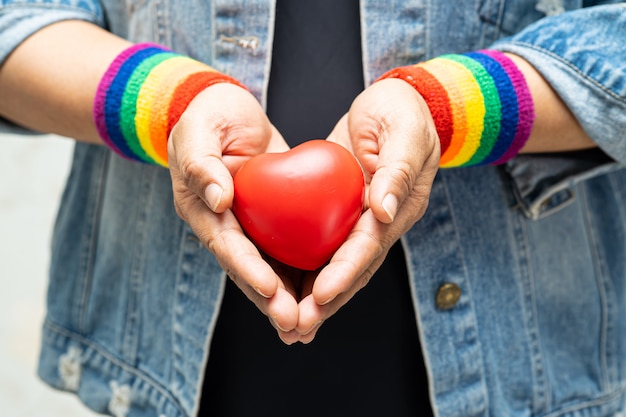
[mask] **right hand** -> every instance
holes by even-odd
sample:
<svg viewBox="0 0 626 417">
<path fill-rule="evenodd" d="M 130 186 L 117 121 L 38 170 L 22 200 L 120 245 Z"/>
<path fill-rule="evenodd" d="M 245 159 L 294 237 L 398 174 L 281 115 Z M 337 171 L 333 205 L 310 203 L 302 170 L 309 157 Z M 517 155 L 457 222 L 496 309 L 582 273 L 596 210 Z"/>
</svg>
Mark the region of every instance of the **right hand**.
<svg viewBox="0 0 626 417">
<path fill-rule="evenodd" d="M 280 276 L 264 259 L 255 246 L 245 235 L 231 210 L 234 193 L 233 176 L 245 161 L 258 154 L 269 152 L 283 152 L 290 148 L 268 119 L 258 101 L 246 89 L 227 83 L 220 83 L 208 87 L 193 99 L 171 132 L 168 144 L 168 156 L 176 210 L 179 216 L 188 223 L 198 238 L 215 256 L 228 275 L 251 301 L 268 317 L 283 341 L 290 344 L 298 340 L 298 336 L 294 329 L 298 322 L 298 303 L 294 297 L 298 274 L 287 269 L 280 271 Z"/>
</svg>

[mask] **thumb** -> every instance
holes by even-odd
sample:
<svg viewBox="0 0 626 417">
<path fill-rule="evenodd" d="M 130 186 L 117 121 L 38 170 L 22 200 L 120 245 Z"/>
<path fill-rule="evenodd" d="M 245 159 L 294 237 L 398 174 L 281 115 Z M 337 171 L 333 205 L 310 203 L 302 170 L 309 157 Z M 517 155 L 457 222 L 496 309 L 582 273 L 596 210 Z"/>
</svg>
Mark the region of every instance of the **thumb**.
<svg viewBox="0 0 626 417">
<path fill-rule="evenodd" d="M 222 213 L 232 205 L 234 190 L 233 179 L 230 172 L 223 162 L 220 138 L 209 129 L 204 129 L 196 123 L 186 123 L 182 118 L 172 130 L 168 144 L 168 160 L 174 184 L 186 188 L 198 196 L 214 213 Z"/>
<path fill-rule="evenodd" d="M 407 125 L 398 124 L 396 128 L 390 127 L 384 134 L 384 140 L 379 140 L 380 145 L 377 157 L 375 170 L 370 183 L 368 198 L 370 207 L 378 220 L 384 223 L 391 223 L 405 200 L 415 189 L 423 184 L 419 179 L 424 170 L 426 164 L 433 165 L 427 162 L 436 159 L 438 139 L 435 132 L 431 129 L 429 124 L 411 123 Z"/>
</svg>

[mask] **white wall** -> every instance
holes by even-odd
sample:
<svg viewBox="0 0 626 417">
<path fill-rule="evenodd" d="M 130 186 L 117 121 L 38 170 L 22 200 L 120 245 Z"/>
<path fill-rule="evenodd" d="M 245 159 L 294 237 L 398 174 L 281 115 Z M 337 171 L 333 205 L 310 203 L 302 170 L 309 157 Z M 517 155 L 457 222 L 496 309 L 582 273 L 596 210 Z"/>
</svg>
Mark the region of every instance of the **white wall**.
<svg viewBox="0 0 626 417">
<path fill-rule="evenodd" d="M 15 417 L 45 416 L 50 417 L 87 417 L 96 415 L 88 410 L 72 395 L 53 390 L 42 383 L 35 374 L 43 316 L 51 231 L 64 181 L 69 169 L 72 140 L 53 136 L 23 136 L 0 134 L 0 351 L 0 415 Z"/>
</svg>

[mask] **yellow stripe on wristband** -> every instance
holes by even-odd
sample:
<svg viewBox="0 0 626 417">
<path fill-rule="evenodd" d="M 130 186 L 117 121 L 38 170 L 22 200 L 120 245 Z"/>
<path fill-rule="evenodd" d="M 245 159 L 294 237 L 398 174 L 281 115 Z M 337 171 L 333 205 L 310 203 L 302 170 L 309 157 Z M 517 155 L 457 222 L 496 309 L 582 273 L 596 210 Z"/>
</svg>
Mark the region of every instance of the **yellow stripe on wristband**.
<svg viewBox="0 0 626 417">
<path fill-rule="evenodd" d="M 422 95 L 431 112 L 441 145 L 440 167 L 468 166 L 505 163 L 515 156 L 522 148 L 530 136 L 535 116 L 532 97 L 522 73 L 506 54 L 491 49 L 459 54 L 444 55 L 419 64 L 394 68 L 382 75 L 378 80 L 393 78 L 403 79 Z"/>
<path fill-rule="evenodd" d="M 216 83 L 226 82 L 245 88 L 242 84 L 233 78 L 218 72 L 207 65 L 184 56 L 176 54 L 161 46 L 153 44 L 138 44 L 130 47 L 120 53 L 106 71 L 98 86 L 93 109 L 94 122 L 103 141 L 115 152 L 128 159 L 157 164 L 167 167 L 167 143 L 169 133 L 193 98 L 206 88 Z"/>
<path fill-rule="evenodd" d="M 450 107 L 452 112 L 454 128 L 449 146 L 441 155 L 440 163 L 445 163 L 449 161 L 457 155 L 468 133 L 468 118 L 466 106 L 452 105 Z M 421 67 L 437 78 L 444 85 L 448 95 L 450 103 L 462 103 L 466 102 L 466 98 L 463 92 L 456 83 L 456 80 L 448 70 L 446 64 L 437 59 L 433 59 L 417 65 Z"/>
<path fill-rule="evenodd" d="M 183 79 L 190 74 L 211 68 L 185 56 L 178 56 L 160 63 L 151 71 L 143 84 L 139 94 L 136 106 L 135 124 L 137 128 L 136 133 L 141 146 L 148 155 L 159 165 L 167 166 L 167 156 L 159 154 L 156 149 L 155 143 L 157 139 L 166 141 L 168 139 L 153 136 L 151 127 L 155 125 L 163 126 L 167 125 L 167 113 L 172 94 L 178 84 L 171 81 Z"/>
<path fill-rule="evenodd" d="M 140 144 L 148 156 L 154 159 L 154 161 L 160 165 L 166 165 L 167 161 L 162 159 L 155 150 L 150 135 L 150 126 L 152 119 L 152 112 L 153 104 L 158 98 L 163 96 L 162 90 L 164 86 L 163 82 L 167 77 L 168 74 L 177 72 L 181 65 L 185 63 L 193 60 L 184 56 L 179 56 L 167 60 L 161 63 L 151 70 L 141 87 L 136 104 L 136 113 L 135 117 L 136 133 Z"/>
<path fill-rule="evenodd" d="M 442 63 L 448 71 L 449 77 L 454 80 L 461 91 L 465 100 L 454 104 L 463 106 L 467 115 L 467 119 L 469 123 L 467 135 L 458 153 L 448 161 L 440 161 L 440 166 L 444 167 L 453 166 L 460 166 L 470 160 L 480 145 L 481 140 L 486 109 L 483 98 L 480 86 L 471 71 L 461 64 L 453 60 L 442 58 L 435 58 L 434 60 L 444 61 Z"/>
<path fill-rule="evenodd" d="M 168 74 L 163 79 L 163 92 L 155 97 L 151 107 L 151 112 L 150 135 L 156 151 L 160 158 L 167 159 L 167 147 L 168 133 L 167 129 L 168 123 L 168 116 L 170 108 L 171 98 L 177 88 L 186 78 L 195 73 L 203 71 L 212 71 L 218 73 L 214 69 L 197 61 L 190 59 L 189 61 Z"/>
</svg>

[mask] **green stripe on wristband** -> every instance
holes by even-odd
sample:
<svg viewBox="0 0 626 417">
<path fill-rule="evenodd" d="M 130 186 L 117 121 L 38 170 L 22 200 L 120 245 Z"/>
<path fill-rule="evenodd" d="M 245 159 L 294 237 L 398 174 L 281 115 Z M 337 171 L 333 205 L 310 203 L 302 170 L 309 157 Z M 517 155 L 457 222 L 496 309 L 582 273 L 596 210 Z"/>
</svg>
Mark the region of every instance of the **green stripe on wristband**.
<svg viewBox="0 0 626 417">
<path fill-rule="evenodd" d="M 521 149 L 530 135 L 535 115 L 531 96 L 523 75 L 511 60 L 504 54 L 498 51 L 484 50 L 461 55 L 444 55 L 416 65 L 396 68 L 384 74 L 378 79 L 397 78 L 405 80 L 417 90 L 424 98 L 431 111 L 437 131 L 442 141 L 440 167 L 452 167 L 487 164 L 499 164 L 508 161 Z M 445 96 L 440 99 L 432 98 L 437 95 Z M 424 71 L 431 75 L 425 78 Z M 440 109 L 441 105 L 449 108 Z"/>
<path fill-rule="evenodd" d="M 108 68 L 99 84 L 94 102 L 93 115 L 97 129 L 105 144 L 118 154 L 128 159 L 167 166 L 167 142 L 171 129 L 178 121 L 181 114 L 200 91 L 216 83 L 226 82 L 246 88 L 233 78 L 221 73 L 202 63 L 181 55 L 176 54 L 158 45 L 150 44 L 138 44 L 130 47 L 120 53 Z M 179 89 L 191 79 L 195 80 L 193 84 L 193 91 L 183 95 Z"/>
</svg>

